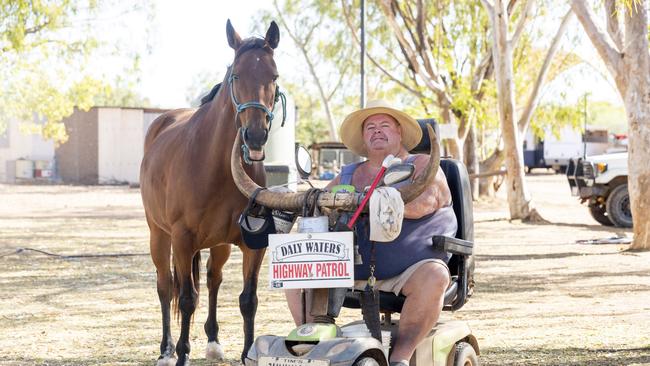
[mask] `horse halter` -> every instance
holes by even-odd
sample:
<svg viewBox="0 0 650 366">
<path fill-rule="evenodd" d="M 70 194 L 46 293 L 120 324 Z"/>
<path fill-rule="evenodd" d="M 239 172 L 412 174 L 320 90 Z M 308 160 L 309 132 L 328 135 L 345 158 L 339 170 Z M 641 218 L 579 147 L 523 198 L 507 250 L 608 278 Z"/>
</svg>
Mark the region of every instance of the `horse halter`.
<svg viewBox="0 0 650 366">
<path fill-rule="evenodd" d="M 228 80 L 231 99 L 236 111 L 235 118 L 236 128 L 239 114 L 248 108 L 254 108 L 262 110 L 266 114 L 266 118 L 269 124 L 267 131 L 267 135 L 271 128 L 273 120 L 275 116 L 273 112 L 265 105 L 257 101 L 250 101 L 243 103 L 239 103 L 234 92 L 234 81 L 239 79 L 238 75 L 231 72 Z M 286 119 L 286 96 L 280 90 L 279 86 L 276 85 L 273 110 L 275 106 L 280 100 L 282 104 L 282 111 L 283 119 L 282 117 L 281 127 L 284 127 Z M 242 143 L 242 147 L 244 160 L 247 164 L 251 164 L 252 161 L 249 157 L 249 151 L 247 145 Z M 244 141 L 244 135 L 247 129 L 241 129 L 242 141 Z"/>
</svg>

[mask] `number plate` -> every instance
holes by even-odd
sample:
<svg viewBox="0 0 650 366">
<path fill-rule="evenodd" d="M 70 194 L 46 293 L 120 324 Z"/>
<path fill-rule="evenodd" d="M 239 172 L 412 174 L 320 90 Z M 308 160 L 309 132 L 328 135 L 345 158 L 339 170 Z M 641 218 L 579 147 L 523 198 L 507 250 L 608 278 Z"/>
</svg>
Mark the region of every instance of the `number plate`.
<svg viewBox="0 0 650 366">
<path fill-rule="evenodd" d="M 325 360 L 300 359 L 296 358 L 272 357 L 268 357 L 264 356 L 259 358 L 258 366 L 329 366 L 329 361 Z"/>
</svg>

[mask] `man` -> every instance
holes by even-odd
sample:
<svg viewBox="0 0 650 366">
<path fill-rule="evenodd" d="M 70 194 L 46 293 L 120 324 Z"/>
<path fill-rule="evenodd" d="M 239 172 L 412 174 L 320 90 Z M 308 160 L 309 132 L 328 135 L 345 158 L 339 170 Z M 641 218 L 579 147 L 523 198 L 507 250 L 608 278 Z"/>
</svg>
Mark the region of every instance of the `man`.
<svg viewBox="0 0 650 366">
<path fill-rule="evenodd" d="M 439 170 L 432 185 L 414 200 L 404 206 L 404 219 L 401 234 L 393 242 L 375 244 L 375 260 L 376 268 L 374 275 L 377 279 L 375 286 L 378 290 L 400 294 L 406 297 L 400 318 L 399 330 L 390 358 L 391 365 L 406 366 L 418 345 L 437 322 L 443 306 L 444 293 L 449 284 L 450 276 L 446 263 L 449 259 L 446 253 L 433 250 L 430 239 L 434 235 L 456 236 L 457 224 L 451 203 L 451 196 L 443 171 Z M 385 157 L 391 154 L 415 165 L 415 177 L 423 171 L 429 159 L 429 155 L 409 155 L 408 151 L 415 147 L 423 137 L 419 123 L 405 113 L 391 107 L 384 100 L 369 101 L 367 108 L 356 111 L 347 116 L 340 128 L 341 139 L 348 149 L 369 159 L 363 162 L 345 166 L 337 177 L 329 184 L 328 188 L 341 184 L 351 184 L 359 191 L 370 185 L 377 174 Z M 358 225 L 367 225 L 367 220 L 357 223 L 357 240 L 364 264 L 355 266 L 355 289 L 363 290 L 368 283 L 371 245 L 366 229 Z M 301 319 L 298 292 L 288 290 L 287 295 L 291 312 L 297 323 Z"/>
</svg>

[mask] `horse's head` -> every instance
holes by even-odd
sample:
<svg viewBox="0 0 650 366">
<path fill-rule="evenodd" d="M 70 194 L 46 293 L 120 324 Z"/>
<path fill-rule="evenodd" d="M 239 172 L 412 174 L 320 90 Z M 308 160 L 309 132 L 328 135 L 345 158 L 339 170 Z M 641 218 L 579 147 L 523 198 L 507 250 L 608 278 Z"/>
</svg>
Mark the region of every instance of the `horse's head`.
<svg viewBox="0 0 650 366">
<path fill-rule="evenodd" d="M 258 38 L 249 38 L 242 41 L 228 19 L 227 26 L 227 35 L 229 46 L 235 50 L 235 58 L 230 70 L 228 80 L 231 98 L 236 112 L 235 122 L 241 129 L 242 141 L 248 151 L 248 158 L 256 162 L 264 159 L 263 148 L 269 136 L 269 132 L 274 115 L 272 111 L 274 106 L 278 99 L 276 81 L 278 73 L 273 57 L 273 51 L 279 44 L 279 29 L 276 23 L 272 21 L 264 39 Z"/>
</svg>

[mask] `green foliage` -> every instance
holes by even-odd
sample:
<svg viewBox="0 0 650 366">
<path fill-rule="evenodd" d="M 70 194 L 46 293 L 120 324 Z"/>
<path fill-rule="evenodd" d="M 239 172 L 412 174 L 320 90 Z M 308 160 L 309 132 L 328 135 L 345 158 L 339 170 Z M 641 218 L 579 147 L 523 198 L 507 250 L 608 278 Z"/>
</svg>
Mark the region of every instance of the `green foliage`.
<svg viewBox="0 0 650 366">
<path fill-rule="evenodd" d="M 358 80 L 354 70 L 358 70 L 358 54 L 356 48 L 351 47 L 347 26 L 341 20 L 341 10 L 337 3 L 312 0 L 288 0 L 286 1 L 274 1 L 274 10 L 269 12 L 261 12 L 254 23 L 256 27 L 253 31 L 262 35 L 269 22 L 274 19 L 280 26 L 282 43 L 276 52 L 289 56 L 293 63 L 288 74 L 279 64 L 280 74 L 279 84 L 294 101 L 299 111 L 299 119 L 297 123 L 297 136 L 305 144 L 330 140 L 330 118 L 336 133 L 339 123 L 348 111 L 347 107 L 353 96 L 357 99 L 352 105 L 358 105 Z"/>
<path fill-rule="evenodd" d="M 624 107 L 611 104 L 610 102 L 600 101 L 595 102 L 587 101 L 587 123 L 590 128 L 606 128 L 611 133 L 616 133 L 620 134 L 628 132 L 627 118 Z"/>
<path fill-rule="evenodd" d="M 124 73 L 128 77 L 118 77 L 114 83 L 107 83 L 102 76 L 93 75 L 88 68 L 89 60 L 103 46 L 96 36 L 94 20 L 100 13 L 105 14 L 107 9 L 114 10 L 123 8 L 120 3 L 112 3 L 108 0 L 66 0 L 48 1 L 0 0 L 0 132 L 5 129 L 9 120 L 16 120 L 24 122 L 23 130 L 41 134 L 46 138 L 62 144 L 67 138 L 61 120 L 71 114 L 75 107 L 85 110 L 96 104 L 132 104 L 144 101 L 131 92 L 133 85 L 129 85 L 130 70 Z M 126 6 L 132 11 L 133 4 Z"/>
<path fill-rule="evenodd" d="M 477 0 L 456 1 L 442 0 L 434 2 L 422 2 L 424 9 L 423 37 L 418 37 L 417 5 L 415 1 L 390 2 L 390 8 L 402 34 L 413 48 L 424 47 L 431 66 L 427 66 L 420 55 L 416 55 L 416 66 L 427 75 L 426 67 L 430 67 L 439 78 L 457 123 L 474 123 L 480 136 L 496 140 L 489 145 L 494 147 L 500 135 L 496 107 L 496 90 L 493 72 L 489 72 L 477 89 L 472 82 L 484 59 L 491 51 L 491 28 L 487 13 Z M 283 15 L 290 20 L 295 32 L 306 34 L 316 24 L 323 24 L 314 33 L 314 42 L 307 44 L 308 53 L 321 62 L 319 72 L 332 79 L 344 74 L 347 80 L 341 87 L 340 93 L 331 100 L 331 108 L 338 123 L 345 115 L 358 107 L 358 42 L 360 21 L 358 0 L 343 0 L 339 3 L 307 0 L 277 1 Z M 444 104 L 439 92 L 428 87 L 420 74 L 414 71 L 397 40 L 397 33 L 387 24 L 389 15 L 379 1 L 366 2 L 366 48 L 368 55 L 366 62 L 366 100 L 381 98 L 386 99 L 416 117 L 433 117 L 441 119 Z M 513 54 L 517 104 L 523 106 L 527 101 L 547 51 L 545 46 L 556 30 L 547 24 L 558 24 L 557 12 L 548 10 L 565 3 L 552 0 L 538 2 L 536 9 Z M 306 109 L 310 109 L 311 128 L 321 125 L 323 103 L 316 103 L 305 95 L 318 95 L 313 83 L 303 75 L 309 74 L 301 64 L 301 69 L 281 76 L 283 85 L 292 82 L 286 89 L 296 99 L 302 115 Z M 580 61 L 574 53 L 560 50 L 553 61 L 546 80 L 551 81 Z M 571 116 L 549 107 L 533 118 L 534 129 L 543 129 L 549 120 L 568 124 Z M 510 23 L 513 27 L 521 12 L 521 7 L 518 3 Z M 298 124 L 299 136 L 315 136 L 310 131 L 300 132 L 300 128 L 306 128 L 301 120 Z M 266 14 L 266 20 L 278 19 L 279 14 Z M 341 25 L 346 26 L 347 30 L 341 31 Z M 384 71 L 374 65 L 373 59 Z M 287 39 L 283 29 L 283 39 Z"/>
<path fill-rule="evenodd" d="M 549 131 L 555 135 L 559 140 L 560 137 L 560 130 L 564 127 L 569 126 L 579 130 L 583 124 L 584 113 L 582 105 L 561 105 L 548 103 L 537 107 L 531 121 L 531 129 L 534 135 L 541 138 L 545 137 L 545 131 Z"/>
</svg>

